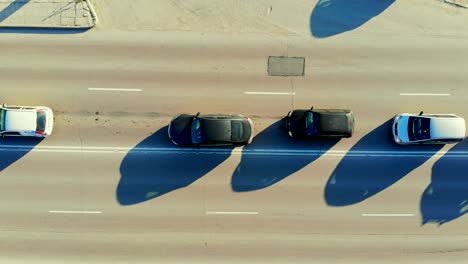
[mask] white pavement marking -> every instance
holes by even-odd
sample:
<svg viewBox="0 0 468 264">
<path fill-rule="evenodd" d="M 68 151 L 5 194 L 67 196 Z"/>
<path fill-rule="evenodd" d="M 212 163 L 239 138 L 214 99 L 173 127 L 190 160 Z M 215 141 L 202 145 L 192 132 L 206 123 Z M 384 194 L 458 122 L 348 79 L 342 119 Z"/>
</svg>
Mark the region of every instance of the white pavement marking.
<svg viewBox="0 0 468 264">
<path fill-rule="evenodd" d="M 220 211 L 209 211 L 205 213 L 208 215 L 257 215 L 260 213 L 256 212 L 238 212 Z"/>
<path fill-rule="evenodd" d="M 451 94 L 449 93 L 400 93 L 400 96 L 451 96 Z"/>
<path fill-rule="evenodd" d="M 412 217 L 415 215 L 413 214 L 361 214 L 361 216 L 366 217 Z"/>
<path fill-rule="evenodd" d="M 295 95 L 295 92 L 265 92 L 243 92 L 244 94 L 249 95 Z"/>
<path fill-rule="evenodd" d="M 457 158 L 464 158 L 468 157 L 468 151 L 440 151 L 436 153 L 427 151 L 363 151 L 331 150 L 285 149 L 247 149 L 237 148 L 233 149 L 227 148 L 217 148 L 213 149 L 207 148 L 202 149 L 194 148 L 164 147 L 109 147 L 91 146 L 87 147 L 75 146 L 48 146 L 10 145 L 0 145 L 0 152 L 40 152 L 63 153 L 86 153 L 109 154 L 124 154 L 131 152 L 135 154 L 139 153 L 144 154 L 193 154 L 226 155 L 246 155 L 269 156 L 312 156 L 349 157 L 432 157 Z"/>
<path fill-rule="evenodd" d="M 60 214 L 102 214 L 102 212 L 100 211 L 76 211 L 58 210 L 50 210 L 49 213 Z"/>
<path fill-rule="evenodd" d="M 89 91 L 110 91 L 127 92 L 142 92 L 142 89 L 138 89 L 122 88 L 88 88 Z"/>
</svg>

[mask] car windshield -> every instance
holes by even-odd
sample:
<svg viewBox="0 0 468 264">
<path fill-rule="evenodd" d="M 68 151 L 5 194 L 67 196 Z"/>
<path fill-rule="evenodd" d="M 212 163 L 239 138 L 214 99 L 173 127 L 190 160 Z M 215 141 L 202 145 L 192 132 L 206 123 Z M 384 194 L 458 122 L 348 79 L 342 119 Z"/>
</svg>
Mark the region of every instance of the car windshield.
<svg viewBox="0 0 468 264">
<path fill-rule="evenodd" d="M 5 131 L 5 117 L 6 111 L 4 110 L 0 110 L 0 131 L 3 131 L 1 132 Z"/>
<path fill-rule="evenodd" d="M 429 118 L 421 117 L 411 117 L 409 118 L 408 129 L 408 133 L 410 140 L 419 140 L 430 139 L 430 120 Z"/>
<path fill-rule="evenodd" d="M 37 119 L 36 130 L 39 131 L 43 132 L 45 131 L 46 123 L 46 113 L 43 111 L 38 111 L 37 114 Z"/>
<path fill-rule="evenodd" d="M 192 122 L 191 131 L 192 143 L 194 144 L 198 144 L 202 142 L 203 140 L 202 134 L 201 123 L 199 118 L 194 118 Z"/>
<path fill-rule="evenodd" d="M 318 133 L 319 114 L 312 112 L 308 112 L 306 116 L 305 117 L 305 129 L 306 135 L 310 136 L 313 135 L 317 135 Z"/>
<path fill-rule="evenodd" d="M 231 137 L 232 141 L 238 142 L 239 141 L 242 139 L 244 133 L 243 128 L 241 121 L 234 120 L 236 121 L 231 121 Z"/>
</svg>

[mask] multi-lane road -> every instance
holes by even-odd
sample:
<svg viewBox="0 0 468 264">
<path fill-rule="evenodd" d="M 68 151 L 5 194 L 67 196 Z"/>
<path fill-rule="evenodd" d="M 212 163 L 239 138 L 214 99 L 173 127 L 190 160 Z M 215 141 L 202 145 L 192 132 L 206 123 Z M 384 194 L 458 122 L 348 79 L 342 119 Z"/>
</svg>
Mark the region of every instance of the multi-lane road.
<svg viewBox="0 0 468 264">
<path fill-rule="evenodd" d="M 389 120 L 398 112 L 456 113 L 468 119 L 468 73 L 468 39 L 406 34 L 374 34 L 365 38 L 352 34 L 326 39 L 275 36 L 172 33 L 143 34 L 102 30 L 73 35 L 0 35 L 0 99 L 7 104 L 46 105 L 56 112 L 54 135 L 41 141 L 26 139 L 2 139 L 0 146 L 0 262 L 5 263 L 164 263 L 442 263 L 464 263 L 468 257 L 468 221 L 464 215 L 468 210 L 468 143 L 439 147 L 416 146 L 408 147 L 396 146 L 390 140 Z M 251 146 L 235 149 L 195 150 L 177 148 L 168 141 L 166 126 L 173 116 L 181 112 L 238 113 L 253 117 L 257 134 Z M 290 140 L 276 123 L 291 109 L 312 107 L 352 108 L 356 119 L 355 136 L 338 141 L 300 142 Z M 305 77 L 268 77 L 266 68 L 269 55 L 305 56 Z"/>
</svg>

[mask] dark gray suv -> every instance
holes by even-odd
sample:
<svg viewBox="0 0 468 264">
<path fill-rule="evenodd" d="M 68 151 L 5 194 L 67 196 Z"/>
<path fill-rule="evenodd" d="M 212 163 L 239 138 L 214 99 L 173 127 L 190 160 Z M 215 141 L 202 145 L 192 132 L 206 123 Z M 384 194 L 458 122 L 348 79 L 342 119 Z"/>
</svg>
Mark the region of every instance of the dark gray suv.
<svg viewBox="0 0 468 264">
<path fill-rule="evenodd" d="M 341 109 L 313 109 L 313 107 L 308 110 L 294 110 L 289 112 L 285 119 L 286 128 L 290 137 L 314 138 L 317 137 L 338 137 L 347 138 L 352 136 L 354 129 L 354 117 L 351 110 Z"/>
</svg>

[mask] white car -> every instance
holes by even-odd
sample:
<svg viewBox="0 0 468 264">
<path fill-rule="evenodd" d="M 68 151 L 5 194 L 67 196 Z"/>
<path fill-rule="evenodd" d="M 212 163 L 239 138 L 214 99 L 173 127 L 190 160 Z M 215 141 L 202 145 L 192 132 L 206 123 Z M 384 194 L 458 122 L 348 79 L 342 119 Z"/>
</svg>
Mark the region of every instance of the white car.
<svg viewBox="0 0 468 264">
<path fill-rule="evenodd" d="M 405 113 L 396 115 L 393 120 L 392 130 L 394 141 L 399 144 L 405 145 L 410 144 L 448 144 L 462 141 L 465 137 L 465 129 L 466 131 L 465 121 L 463 118 L 453 114 L 424 114 L 422 112 L 418 114 L 411 114 Z"/>
<path fill-rule="evenodd" d="M 2 104 L 0 110 L 0 134 L 3 136 L 19 136 L 42 137 L 46 137 L 52 134 L 54 119 L 53 113 L 50 108 L 42 106 L 13 106 Z"/>
</svg>

